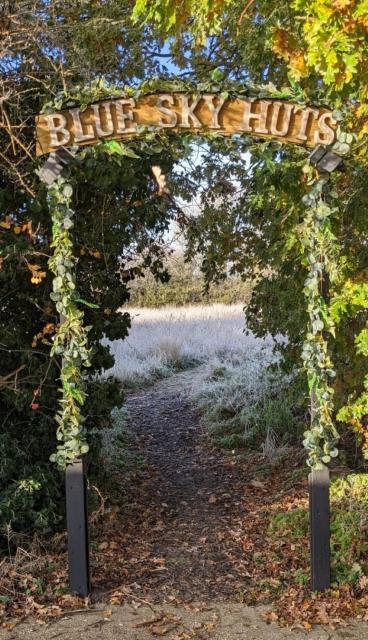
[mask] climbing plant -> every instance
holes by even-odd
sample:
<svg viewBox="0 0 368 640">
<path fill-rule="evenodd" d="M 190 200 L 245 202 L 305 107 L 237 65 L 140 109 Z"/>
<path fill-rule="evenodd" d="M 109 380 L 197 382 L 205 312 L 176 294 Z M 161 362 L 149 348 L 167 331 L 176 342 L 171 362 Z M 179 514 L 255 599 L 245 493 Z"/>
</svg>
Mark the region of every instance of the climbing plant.
<svg viewBox="0 0 368 640">
<path fill-rule="evenodd" d="M 304 290 L 309 318 L 309 325 L 303 345 L 302 358 L 307 375 L 311 402 L 311 425 L 304 435 L 304 445 L 308 453 L 308 464 L 313 468 L 319 468 L 338 455 L 337 445 L 338 433 L 334 423 L 333 389 L 332 384 L 335 374 L 328 346 L 328 335 L 334 335 L 334 327 L 329 310 L 327 287 L 336 277 L 336 259 L 337 249 L 331 227 L 331 217 L 337 214 L 338 210 L 335 203 L 329 203 L 329 179 L 318 175 L 315 169 L 308 163 L 303 167 L 310 189 L 303 200 L 306 207 L 303 221 L 296 230 L 302 247 L 302 259 L 308 271 L 304 286 Z"/>
<path fill-rule="evenodd" d="M 76 260 L 73 249 L 73 239 L 71 234 L 74 224 L 73 220 L 74 212 L 71 207 L 72 185 L 61 177 L 48 188 L 49 207 L 52 220 L 52 239 L 51 246 L 54 250 L 53 256 L 49 259 L 49 266 L 54 275 L 51 297 L 55 304 L 60 320 L 51 351 L 51 357 L 55 355 L 61 358 L 61 392 L 60 407 L 56 418 L 58 425 L 57 434 L 58 444 L 56 452 L 50 457 L 61 469 L 88 451 L 88 446 L 83 428 L 84 419 L 81 410 L 86 398 L 83 381 L 83 369 L 90 366 L 90 352 L 87 345 L 89 328 L 83 325 L 84 314 L 78 307 L 78 297 L 75 274 Z"/>
</svg>

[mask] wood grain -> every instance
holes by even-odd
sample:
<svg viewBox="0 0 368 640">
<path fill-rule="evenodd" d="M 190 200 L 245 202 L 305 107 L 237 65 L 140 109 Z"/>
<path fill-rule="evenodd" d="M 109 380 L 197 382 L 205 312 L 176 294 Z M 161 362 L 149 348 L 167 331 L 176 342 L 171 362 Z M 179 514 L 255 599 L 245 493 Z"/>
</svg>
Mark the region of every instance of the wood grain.
<svg viewBox="0 0 368 640">
<path fill-rule="evenodd" d="M 237 98 L 225 100 L 218 115 L 218 128 L 215 128 L 216 118 L 210 108 L 209 103 L 216 109 L 221 99 L 218 94 L 203 94 L 193 112 L 193 118 L 190 113 L 187 121 L 190 127 L 185 127 L 185 105 L 191 106 L 200 95 L 173 93 L 171 94 L 152 94 L 141 97 L 134 101 L 134 106 L 124 105 L 120 109 L 125 115 L 124 123 L 126 127 L 143 125 L 169 131 L 201 133 L 212 130 L 224 135 L 248 134 L 258 138 L 272 138 L 282 142 L 312 147 L 320 143 L 328 144 L 333 142 L 335 125 L 330 111 L 324 108 L 306 107 L 279 100 L 253 100 Z M 50 114 L 39 114 L 36 119 L 37 156 L 45 155 L 61 146 L 69 147 L 75 143 L 82 146 L 95 144 L 98 140 L 127 139 L 141 135 L 140 131 L 127 128 L 123 132 L 121 119 L 119 128 L 119 99 L 114 98 L 89 105 L 83 112 L 78 109 L 68 109 L 52 114 L 56 119 L 51 121 L 60 124 L 60 116 L 65 119 L 65 127 L 69 136 L 57 134 L 53 145 L 50 128 Z M 249 120 L 252 130 L 247 133 L 244 129 L 244 113 L 260 114 L 262 110 L 266 117 L 262 124 L 255 117 Z M 83 132 L 90 132 L 91 138 L 77 141 L 76 120 L 79 116 Z M 171 114 L 159 112 L 157 101 L 161 99 L 164 107 L 171 109 Z M 271 131 L 282 131 L 284 123 L 289 124 L 286 135 L 277 135 Z M 325 121 L 326 128 L 323 132 L 319 120 L 322 116 Z M 131 112 L 132 121 L 125 117 Z M 175 121 L 175 126 L 165 126 Z M 301 133 L 304 128 L 305 133 L 304 140 Z M 263 132 L 257 131 L 257 125 Z M 168 99 L 174 103 L 169 104 Z"/>
</svg>

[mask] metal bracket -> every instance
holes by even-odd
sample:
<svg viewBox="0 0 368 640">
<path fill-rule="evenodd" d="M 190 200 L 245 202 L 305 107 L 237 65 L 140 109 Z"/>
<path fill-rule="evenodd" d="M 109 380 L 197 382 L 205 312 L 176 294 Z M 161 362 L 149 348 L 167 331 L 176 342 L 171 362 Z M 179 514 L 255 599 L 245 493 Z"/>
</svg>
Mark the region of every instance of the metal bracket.
<svg viewBox="0 0 368 640">
<path fill-rule="evenodd" d="M 311 153 L 309 157 L 312 164 L 322 173 L 331 173 L 337 169 L 342 170 L 343 158 L 332 152 L 322 145 L 318 145 Z"/>
<path fill-rule="evenodd" d="M 46 161 L 36 172 L 42 182 L 43 182 L 49 186 L 60 176 L 64 168 L 76 155 L 64 147 L 62 147 L 54 152 L 50 153 Z"/>
</svg>

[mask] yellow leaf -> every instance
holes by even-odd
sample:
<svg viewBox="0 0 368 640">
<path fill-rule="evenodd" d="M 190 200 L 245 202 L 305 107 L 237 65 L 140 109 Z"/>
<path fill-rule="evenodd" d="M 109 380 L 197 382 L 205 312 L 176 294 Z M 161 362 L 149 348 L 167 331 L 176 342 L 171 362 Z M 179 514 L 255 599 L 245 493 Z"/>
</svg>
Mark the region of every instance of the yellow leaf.
<svg viewBox="0 0 368 640">
<path fill-rule="evenodd" d="M 7 229 L 10 229 L 11 227 L 11 223 L 7 221 L 2 221 L 4 222 L 0 222 L 0 227 Z"/>
<path fill-rule="evenodd" d="M 34 284 L 39 284 L 42 280 L 42 279 L 46 277 L 46 272 L 38 270 L 41 268 L 39 265 L 28 265 L 30 264 L 26 265 L 29 267 L 32 272 L 31 282 Z M 36 267 L 35 269 L 31 267 Z"/>
<path fill-rule="evenodd" d="M 294 54 L 290 59 L 289 64 L 290 70 L 292 71 L 293 77 L 297 80 L 306 75 L 307 71 L 306 60 L 305 62 L 304 52 L 300 51 Z"/>
<path fill-rule="evenodd" d="M 23 228 L 19 226 L 15 226 L 17 227 L 14 227 L 14 232 L 17 234 L 21 233 L 22 229 Z"/>
</svg>

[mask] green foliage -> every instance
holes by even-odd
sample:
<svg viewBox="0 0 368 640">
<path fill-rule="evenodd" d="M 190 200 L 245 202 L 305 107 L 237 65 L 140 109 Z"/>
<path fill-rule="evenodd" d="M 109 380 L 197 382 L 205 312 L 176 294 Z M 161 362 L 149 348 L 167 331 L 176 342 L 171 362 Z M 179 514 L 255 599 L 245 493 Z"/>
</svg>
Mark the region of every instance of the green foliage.
<svg viewBox="0 0 368 640">
<path fill-rule="evenodd" d="M 86 397 L 82 382 L 83 381 L 82 366 L 91 366 L 89 351 L 87 347 L 87 330 L 83 326 L 83 314 L 76 305 L 76 300 L 81 300 L 75 292 L 76 286 L 74 271 L 76 261 L 73 255 L 73 246 L 70 230 L 74 227 L 72 210 L 70 206 L 73 189 L 69 182 L 60 179 L 49 188 L 50 204 L 53 226 L 53 239 L 51 246 L 54 250 L 54 256 L 50 259 L 49 264 L 54 274 L 52 299 L 56 304 L 56 309 L 63 318 L 55 337 L 51 355 L 62 355 L 61 377 L 62 391 L 61 408 L 57 417 L 58 426 L 57 437 L 61 443 L 51 458 L 62 469 L 75 458 L 87 453 L 88 447 L 82 427 L 84 420 L 81 409 Z M 99 157 L 99 153 L 117 156 L 119 162 L 122 156 L 135 159 L 140 158 L 131 147 L 115 141 L 101 142 L 96 148 L 85 151 L 81 159 L 81 166 L 87 161 L 90 155 Z M 148 129 L 141 131 L 140 139 L 136 144 L 143 152 L 151 147 L 155 153 L 162 151 L 162 144 L 153 146 L 150 143 L 160 136 Z M 271 85 L 260 87 L 249 85 L 237 90 L 235 94 L 274 95 L 278 91 Z M 86 92 L 83 88 L 70 95 L 65 91 L 59 94 L 56 101 L 57 109 L 69 103 L 71 97 L 79 101 L 88 99 Z M 90 100 L 96 100 L 99 84 L 92 87 Z M 143 91 L 152 90 L 151 83 L 146 83 L 144 87 L 135 91 L 137 95 Z M 102 85 L 102 94 L 106 95 L 106 86 Z M 97 308 L 93 303 L 86 303 L 92 308 Z M 51 102 L 46 108 L 51 108 Z"/>
<path fill-rule="evenodd" d="M 356 584 L 360 578 L 368 572 L 367 556 L 368 546 L 367 540 L 368 504 L 368 479 L 366 474 L 353 474 L 345 477 L 333 478 L 331 485 L 331 549 L 332 579 L 335 585 Z M 272 517 L 269 528 L 269 536 L 290 539 L 296 542 L 302 542 L 308 536 L 309 516 L 308 510 L 304 507 L 298 507 L 286 512 L 280 512 Z"/>
<path fill-rule="evenodd" d="M 318 99 L 335 107 L 334 118 L 346 121 L 347 131 L 337 128 L 338 142 L 334 150 L 342 155 L 347 154 L 358 136 L 363 141 L 354 150 L 364 160 L 366 135 L 367 89 L 366 73 L 367 8 L 365 0 L 327 0 L 311 2 L 296 0 L 290 5 L 256 0 L 248 4 L 234 2 L 231 7 L 224 5 L 213 17 L 207 3 L 189 6 L 189 16 L 184 13 L 180 25 L 175 20 L 169 25 L 163 12 L 154 15 L 149 11 L 164 6 L 159 1 L 151 3 L 145 18 L 158 22 L 163 33 L 193 32 L 200 12 L 207 11 L 206 23 L 202 22 L 208 47 L 201 50 L 188 38 L 187 50 L 191 52 L 196 73 L 202 78 L 212 73 L 257 78 L 278 78 L 277 85 L 289 84 L 311 103 Z M 259 154 L 250 145 L 252 179 L 242 178 L 241 184 L 248 192 L 248 198 L 239 198 L 239 203 L 214 203 L 203 209 L 190 231 L 192 253 L 199 248 L 204 255 L 203 268 L 208 281 L 218 279 L 230 259 L 233 270 L 243 274 L 247 270 L 270 275 L 258 278 L 247 313 L 248 326 L 264 336 L 270 330 L 274 336 L 279 332 L 288 335 L 288 344 L 282 346 L 285 366 L 290 367 L 299 355 L 304 332 L 305 317 L 298 303 L 302 289 L 302 268 L 295 266 L 298 248 L 288 243 L 300 221 L 297 214 L 301 193 L 296 187 L 294 170 L 298 162 L 298 153 L 265 146 Z M 324 452 L 323 435 L 317 431 L 307 436 L 311 453 L 310 462 L 313 466 L 325 463 L 336 453 L 332 396 L 335 391 L 340 420 L 351 423 L 364 444 L 367 412 L 367 379 L 362 357 L 366 347 L 365 315 L 367 306 L 356 313 L 351 306 L 338 325 L 338 331 L 327 352 L 326 331 L 333 330 L 331 314 L 316 290 L 313 308 L 318 314 L 310 318 L 312 331 L 306 342 L 315 342 L 312 350 L 304 350 L 305 361 L 313 365 L 309 370 L 309 380 L 314 396 L 317 388 L 317 416 L 321 417 L 329 436 Z M 366 231 L 363 227 L 363 210 L 355 195 L 361 191 L 359 181 L 366 183 L 366 169 L 350 161 L 346 177 L 335 180 L 341 213 L 330 222 L 330 241 L 335 236 L 336 254 L 332 262 L 339 275 L 331 285 L 331 296 L 338 296 L 345 278 L 361 282 L 366 272 Z M 332 357 L 337 376 L 324 381 L 319 365 L 324 361 L 323 371 L 332 371 Z M 349 358 L 354 342 L 359 352 L 354 359 Z M 203 169 L 200 175 L 208 180 L 209 170 Z M 259 233 L 251 231 L 257 221 Z M 208 189 L 215 193 L 215 180 Z M 144 13 L 142 2 L 136 12 Z M 183 48 L 185 40 L 177 40 Z M 223 150 L 231 146 L 224 142 Z"/>
<path fill-rule="evenodd" d="M 223 12 L 231 5 L 231 0 L 184 0 L 179 3 L 173 0 L 136 0 L 132 16 L 135 21 L 140 20 L 144 22 L 153 21 L 157 24 L 158 28 L 164 31 L 165 35 L 176 34 L 183 30 L 189 29 L 194 35 L 198 43 L 205 44 L 207 34 L 210 33 L 218 32 L 221 26 L 221 20 Z"/>
<path fill-rule="evenodd" d="M 271 535 L 280 536 L 284 536 L 291 534 L 294 540 L 299 540 L 307 535 L 309 523 L 309 515 L 305 508 L 301 507 L 297 507 L 286 513 L 281 512 L 274 515 L 271 520 L 268 531 Z"/>
<path fill-rule="evenodd" d="M 0 312 L 1 376 L 11 376 L 1 389 L 0 409 L 2 417 L 0 435 L 7 443 L 6 461 L 11 461 L 17 449 L 17 467 L 5 466 L 4 484 L 29 478 L 28 460 L 33 460 L 35 468 L 47 461 L 55 446 L 53 415 L 57 405 L 58 357 L 49 361 L 50 340 L 47 334 L 32 348 L 34 339 L 49 323 L 58 324 L 57 314 L 48 301 L 52 282 L 45 267 L 51 233 L 46 198 L 34 175 L 32 118 L 52 97 L 85 103 L 116 85 L 120 87 L 157 74 L 162 43 L 146 23 L 144 33 L 130 22 L 132 4 L 114 0 L 69 3 L 35 0 L 33 12 L 15 6 L 9 16 L 3 15 L 7 35 L 1 42 L 1 117 L 15 128 L 1 127 L 0 204 L 3 225 L 0 229 L 0 279 L 3 297 Z M 280 345 L 288 369 L 299 358 L 307 316 L 301 303 L 306 266 L 300 264 L 299 245 L 286 245 L 302 215 L 299 204 L 305 190 L 299 176 L 306 152 L 272 143 L 254 145 L 250 140 L 209 140 L 200 167 L 173 183 L 173 193 L 190 199 L 201 179 L 206 181 L 203 212 L 188 231 L 193 251 L 200 246 L 206 280 L 219 280 L 228 268 L 256 284 L 247 312 L 247 325 L 261 335 L 282 333 L 288 340 Z M 357 115 L 364 117 L 366 107 L 365 48 L 360 46 L 358 65 L 353 58 L 357 34 L 364 25 L 364 2 L 353 3 L 353 24 L 322 48 L 315 39 L 325 32 L 336 37 L 335 24 L 347 27 L 352 12 L 342 9 L 347 2 L 280 3 L 255 0 L 239 22 L 245 2 L 189 4 L 195 20 L 173 8 L 184 29 L 198 29 L 199 39 L 214 31 L 211 10 L 215 7 L 217 24 L 223 17 L 222 28 L 201 47 L 192 49 L 193 40 L 186 36 L 170 43 L 171 60 L 189 75 L 188 86 L 199 86 L 200 91 L 222 86 L 222 77 L 234 79 L 236 85 L 268 83 L 283 88 L 278 96 L 339 106 L 350 96 Z M 129 318 L 117 311 L 128 298 L 128 283 L 146 267 L 162 273 L 162 237 L 174 212 L 160 199 L 150 178 L 150 166 L 154 162 L 170 175 L 174 161 L 189 148 L 185 140 L 168 145 L 154 136 L 141 147 L 128 146 L 141 160 L 115 153 L 110 154 L 97 147 L 74 173 L 75 207 L 78 212 L 73 233 L 78 260 L 76 277 L 80 298 L 98 306 L 84 310 L 92 352 L 91 378 L 86 384 L 98 394 L 94 376 L 113 363 L 107 348 L 100 346 L 101 337 L 122 338 L 128 332 Z M 336 181 L 341 214 L 332 220 L 332 230 L 341 251 L 337 261 L 340 277 L 331 294 L 338 293 L 345 278 L 358 283 L 366 278 L 367 250 L 366 236 L 367 170 L 349 162 L 347 174 Z M 350 393 L 355 400 L 363 390 L 363 354 L 350 358 L 355 338 L 363 330 L 366 320 L 364 308 L 353 317 L 343 314 L 330 348 L 337 375 L 334 382 L 338 406 L 343 406 Z M 116 402 L 116 387 L 111 380 L 101 392 L 101 425 L 109 422 L 109 389 L 113 389 L 111 405 Z M 93 403 L 91 393 L 85 403 L 86 431 L 100 422 L 99 406 Z M 308 75 L 304 74 L 313 47 L 317 56 Z M 160 9 L 161 34 L 165 32 L 165 13 Z M 56 485 L 60 485 L 59 473 L 50 471 Z M 106 83 L 98 81 L 102 72 L 109 76 Z M 46 495 L 48 479 L 38 493 Z M 319 5 L 326 15 L 319 23 Z M 326 87 L 329 77 L 332 68 L 334 81 Z M 140 18 L 146 8 L 140 2 Z M 236 189 L 227 188 L 233 179 Z M 364 351 L 365 333 L 360 339 Z M 146 4 L 149 10 L 159 3 Z"/>
<path fill-rule="evenodd" d="M 83 325 L 84 313 L 78 309 L 75 273 L 76 260 L 73 253 L 73 245 L 71 230 L 74 226 L 73 217 L 75 212 L 70 208 L 73 187 L 61 177 L 48 188 L 50 213 L 52 221 L 52 241 L 50 247 L 55 250 L 49 261 L 49 266 L 55 276 L 53 280 L 53 291 L 50 296 L 54 302 L 61 319 L 54 340 L 50 356 L 60 356 L 62 360 L 60 380 L 62 384 L 61 393 L 60 408 L 56 418 L 58 423 L 57 438 L 59 442 L 56 453 L 52 454 L 51 458 L 62 470 L 69 463 L 88 452 L 88 447 L 82 425 L 84 421 L 81 410 L 86 398 L 83 382 L 83 367 L 91 367 L 90 352 L 87 345 L 88 328 Z"/>
<path fill-rule="evenodd" d="M 353 317 L 359 314 L 365 316 L 368 308 L 368 286 L 365 282 L 357 283 L 347 280 L 343 284 L 341 289 L 331 302 L 331 316 L 338 325 L 346 315 Z M 351 424 L 358 436 L 363 448 L 364 459 L 368 459 L 368 373 L 363 378 L 363 389 L 360 394 L 356 392 L 350 396 L 348 403 L 339 410 L 337 418 L 342 421 Z M 365 327 L 359 332 L 355 338 L 356 351 L 367 359 L 368 355 L 368 320 Z"/>
<path fill-rule="evenodd" d="M 342 96 L 346 95 L 358 97 L 365 101 L 367 77 L 366 64 L 367 38 L 366 29 L 368 22 L 368 8 L 366 0 L 339 0 L 335 2 L 328 0 L 317 1 L 295 0 L 292 4 L 303 20 L 303 33 L 307 47 L 305 54 L 308 68 L 313 68 L 322 76 L 325 83 Z M 324 46 L 327 41 L 329 46 Z"/>
<path fill-rule="evenodd" d="M 231 276 L 216 284 L 212 285 L 208 291 L 205 290 L 205 281 L 199 265 L 195 261 L 185 262 L 183 254 L 177 251 L 165 260 L 164 264 L 169 277 L 169 282 L 162 282 L 156 279 L 150 272 L 146 272 L 143 278 L 133 281 L 130 287 L 130 304 L 134 306 L 153 307 L 159 307 L 165 305 L 178 305 L 212 303 L 232 304 L 237 303 L 248 303 L 250 298 L 252 286 L 250 282 L 245 282 L 238 276 Z"/>
<path fill-rule="evenodd" d="M 32 9 L 25 11 L 23 5 L 14 5 L 11 12 L 1 12 L 1 25 L 9 35 L 0 44 L 1 120 L 9 118 L 10 128 L 0 128 L 0 280 L 1 292 L 0 319 L 0 448 L 0 536 L 12 528 L 16 534 L 55 529 L 64 525 L 63 476 L 49 460 L 57 446 L 55 418 L 60 396 L 60 355 L 50 356 L 54 331 L 59 322 L 59 315 L 51 299 L 52 275 L 47 269 L 52 233 L 46 190 L 39 182 L 35 171 L 44 160 L 34 160 L 34 117 L 46 104 L 73 94 L 75 99 L 83 87 L 81 99 L 89 101 L 92 92 L 99 96 L 108 84 L 110 95 L 115 81 L 120 86 L 157 74 L 160 65 L 151 52 L 159 46 L 156 38 L 147 34 L 143 48 L 139 32 L 131 25 L 129 4 L 114 0 L 103 2 L 76 2 L 72 5 L 56 0 L 46 4 L 41 0 L 33 0 Z M 175 212 L 158 195 L 151 174 L 151 163 L 159 164 L 168 173 L 174 161 L 172 150 L 162 146 L 161 151 L 150 141 L 139 159 L 95 149 L 82 164 L 73 166 L 73 207 L 77 211 L 71 233 L 76 261 L 75 276 L 80 308 L 90 329 L 91 366 L 84 382 L 87 396 L 83 407 L 85 435 L 88 441 L 90 473 L 94 474 L 103 430 L 111 425 L 111 409 L 124 401 L 117 380 L 99 378 L 102 371 L 113 366 L 113 357 L 106 346 L 101 345 L 102 337 L 122 339 L 129 333 L 129 315 L 118 311 L 129 299 L 128 284 L 144 269 L 162 272 L 163 236 Z M 23 483 L 33 480 L 38 484 L 32 493 L 25 491 Z M 109 77 L 107 82 L 100 81 L 102 71 Z"/>
<path fill-rule="evenodd" d="M 326 178 L 320 177 L 308 164 L 304 166 L 303 183 L 307 182 L 308 194 L 300 178 L 300 167 L 294 163 L 300 152 L 283 152 L 276 144 L 272 143 L 262 147 L 255 159 L 247 175 L 239 167 L 236 154 L 231 147 L 228 171 L 221 176 L 221 196 L 218 192 L 219 179 L 213 183 L 214 187 L 206 191 L 201 216 L 192 223 L 189 233 L 191 251 L 199 249 L 204 256 L 203 266 L 208 281 L 218 279 L 231 258 L 233 271 L 253 276 L 255 283 L 251 300 L 246 309 L 248 326 L 259 335 L 266 335 L 268 329 L 274 335 L 287 333 L 289 340 L 286 345 L 281 343 L 281 352 L 290 354 L 290 361 L 295 361 L 294 343 L 300 344 L 307 318 L 300 311 L 299 295 L 306 295 L 309 328 L 305 335 L 302 356 L 313 401 L 312 428 L 305 434 L 304 443 L 308 451 L 310 466 L 317 468 L 336 456 L 338 435 L 334 423 L 333 388 L 331 382 L 335 376 L 326 335 L 335 331 L 321 286 L 325 277 L 333 284 L 337 271 L 337 244 L 332 230 L 337 213 L 335 193 L 328 195 L 330 190 Z M 241 181 L 244 191 L 234 203 L 234 186 L 227 177 Z M 298 271 L 297 262 L 309 271 L 302 290 L 302 270 Z M 293 180 L 293 188 L 285 182 Z M 278 306 L 278 314 L 274 313 L 274 305 Z M 287 163 L 290 155 L 294 162 Z"/>
<path fill-rule="evenodd" d="M 302 382 L 295 380 L 294 376 L 284 376 L 280 370 L 267 371 L 267 364 L 271 364 L 272 358 L 263 351 L 256 355 L 250 356 L 247 363 L 235 362 L 230 366 L 226 363 L 221 367 L 215 367 L 210 378 L 195 394 L 194 400 L 202 415 L 202 422 L 217 445 L 228 448 L 264 449 L 267 453 L 272 453 L 276 448 L 297 443 L 304 428 L 303 393 Z"/>
<path fill-rule="evenodd" d="M 35 471 L 31 464 L 27 467 L 30 475 L 26 478 L 26 467 L 23 471 L 24 476 L 21 480 L 10 482 L 0 495 L 0 525 L 9 548 L 13 548 L 19 540 L 16 532 L 24 532 L 30 529 L 45 534 L 55 529 L 61 523 L 63 512 L 58 506 L 61 496 L 60 488 L 46 464 Z"/>
<path fill-rule="evenodd" d="M 35 419 L 30 418 L 26 432 L 27 440 L 27 449 L 19 437 L 16 429 L 10 429 L 7 434 L 2 434 L 0 441 L 0 489 L 0 547 L 13 548 L 19 541 L 18 534 L 30 531 L 37 531 L 46 533 L 58 527 L 62 519 L 64 508 L 59 506 L 62 498 L 62 486 L 59 475 L 52 467 L 47 459 L 47 453 L 51 453 L 49 442 L 50 434 L 43 423 L 43 431 Z M 41 463 L 39 453 L 37 469 L 33 464 L 32 457 L 36 459 L 37 451 L 46 448 L 46 454 Z"/>
<path fill-rule="evenodd" d="M 335 204 L 330 204 L 328 198 L 331 194 L 327 188 L 327 179 L 318 176 L 313 168 L 306 164 L 305 170 L 310 188 L 303 200 L 307 208 L 303 222 L 295 229 L 301 245 L 303 261 L 309 270 L 304 289 L 309 317 L 309 325 L 303 346 L 302 357 L 307 376 L 312 405 L 311 412 L 311 427 L 304 435 L 304 445 L 308 452 L 308 465 L 317 469 L 330 462 L 331 458 L 338 455 L 337 444 L 339 436 L 334 424 L 333 409 L 333 401 L 334 391 L 330 383 L 336 375 L 328 349 L 327 335 L 336 333 L 328 308 L 324 291 L 327 282 L 332 283 L 336 277 L 336 250 L 335 239 L 331 230 L 331 216 L 336 215 L 338 210 Z"/>
</svg>

